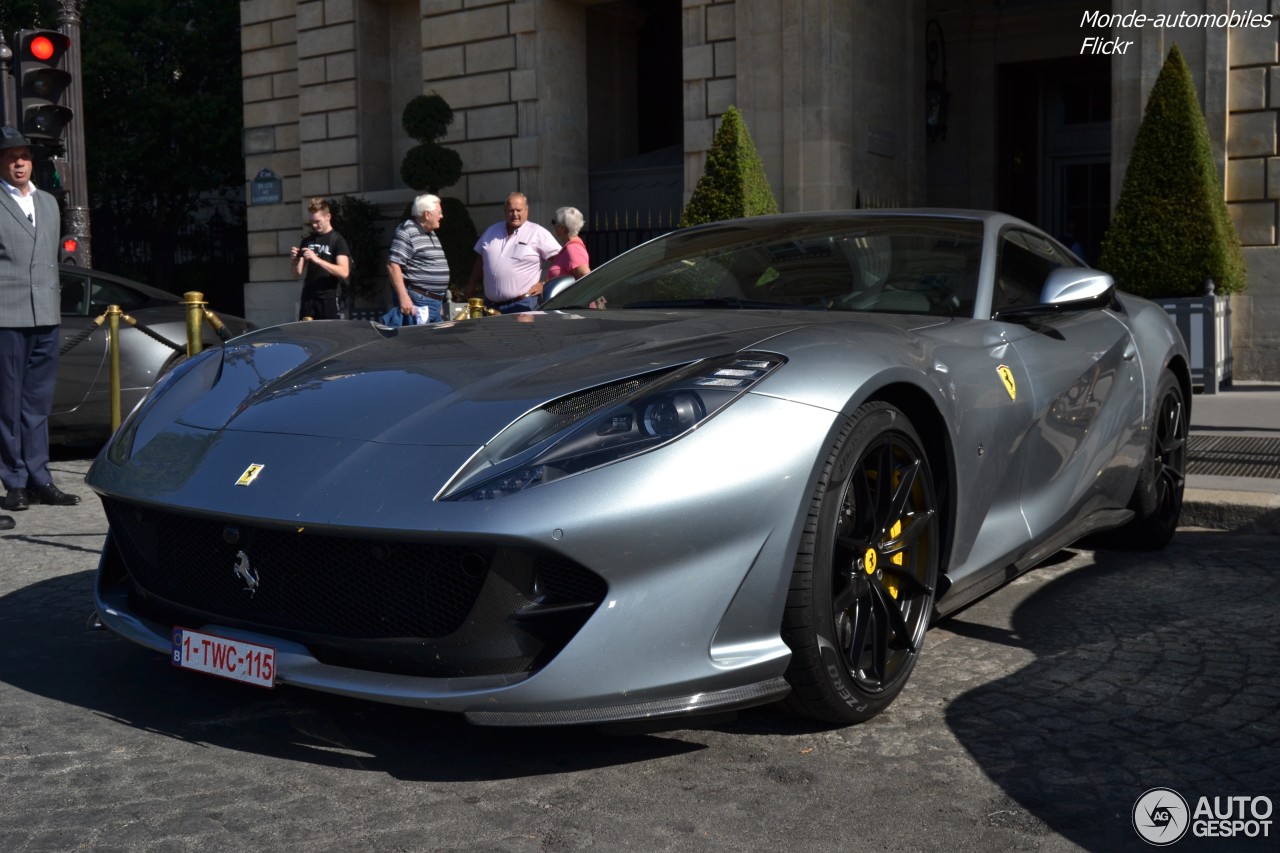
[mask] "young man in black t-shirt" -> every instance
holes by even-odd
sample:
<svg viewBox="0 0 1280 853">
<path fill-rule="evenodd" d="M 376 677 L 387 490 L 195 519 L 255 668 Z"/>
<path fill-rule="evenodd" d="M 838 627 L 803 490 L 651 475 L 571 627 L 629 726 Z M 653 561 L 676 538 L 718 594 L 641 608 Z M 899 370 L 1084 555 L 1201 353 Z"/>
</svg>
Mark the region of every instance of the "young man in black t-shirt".
<svg viewBox="0 0 1280 853">
<path fill-rule="evenodd" d="M 350 272 L 350 253 L 346 240 L 332 227 L 330 210 L 325 198 L 312 198 L 308 206 L 308 224 L 312 232 L 304 238 L 301 246 L 291 248 L 294 277 L 305 276 L 300 301 L 299 319 L 338 319 L 338 291 Z"/>
</svg>

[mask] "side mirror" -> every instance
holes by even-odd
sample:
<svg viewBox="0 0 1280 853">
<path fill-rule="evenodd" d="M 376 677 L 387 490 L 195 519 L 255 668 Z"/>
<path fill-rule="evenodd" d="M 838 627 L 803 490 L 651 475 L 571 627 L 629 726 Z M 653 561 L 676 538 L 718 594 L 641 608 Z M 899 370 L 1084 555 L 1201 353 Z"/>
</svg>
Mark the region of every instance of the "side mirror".
<svg viewBox="0 0 1280 853">
<path fill-rule="evenodd" d="M 1093 269 L 1078 267 L 1061 267 L 1054 270 L 1049 274 L 1041 291 L 1040 302 L 1045 305 L 1065 305 L 1104 299 L 1114 288 L 1114 281 L 1110 275 Z"/>
<path fill-rule="evenodd" d="M 562 275 L 547 282 L 544 286 L 540 302 L 544 302 L 564 292 L 577 281 L 572 275 Z"/>
</svg>

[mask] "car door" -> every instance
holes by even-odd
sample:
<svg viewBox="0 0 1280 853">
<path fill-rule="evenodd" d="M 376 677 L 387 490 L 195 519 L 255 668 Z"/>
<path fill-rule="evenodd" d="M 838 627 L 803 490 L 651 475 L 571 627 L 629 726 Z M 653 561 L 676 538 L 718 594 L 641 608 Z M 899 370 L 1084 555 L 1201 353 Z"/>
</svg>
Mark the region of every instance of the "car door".
<svg viewBox="0 0 1280 853">
<path fill-rule="evenodd" d="M 1032 538 L 1039 541 L 1094 511 L 1126 505 L 1142 447 L 1141 434 L 1144 391 L 1137 349 L 1127 326 L 1112 308 L 1085 307 L 1056 313 L 1045 313 L 1023 324 L 1030 333 L 1019 336 L 1013 343 L 1025 372 L 1026 393 L 1032 396 L 1034 416 L 1027 434 L 1020 500 Z M 1039 234 L 1011 228 L 1001 235 L 993 308 L 1040 302 L 1040 292 L 1051 269 L 1078 264 L 1059 247 Z"/>
<path fill-rule="evenodd" d="M 64 349 L 59 359 L 52 414 L 57 415 L 74 411 L 87 399 L 96 384 L 105 382 L 106 336 L 100 329 L 86 335 L 95 314 L 91 313 L 92 301 L 91 279 L 88 273 L 79 268 L 66 266 L 60 268 L 61 292 L 61 345 Z"/>
</svg>

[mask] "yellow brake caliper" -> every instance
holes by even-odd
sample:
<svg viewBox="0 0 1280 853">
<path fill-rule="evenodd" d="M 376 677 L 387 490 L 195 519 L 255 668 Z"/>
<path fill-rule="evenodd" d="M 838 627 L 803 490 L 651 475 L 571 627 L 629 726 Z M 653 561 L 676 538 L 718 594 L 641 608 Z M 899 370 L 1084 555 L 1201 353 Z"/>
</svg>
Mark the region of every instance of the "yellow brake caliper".
<svg viewBox="0 0 1280 853">
<path fill-rule="evenodd" d="M 900 589 L 897 575 L 886 575 L 884 578 L 884 585 L 894 599 L 898 598 Z M 902 522 L 899 518 L 894 524 L 888 533 L 891 538 L 896 538 L 902 533 Z M 900 567 L 904 564 L 904 553 L 900 551 L 891 556 L 891 563 Z"/>
<path fill-rule="evenodd" d="M 868 548 L 864 556 L 863 570 L 870 576 L 876 575 L 878 568 L 878 552 L 873 548 Z M 900 589 L 898 578 L 893 575 L 884 575 L 883 580 L 884 586 L 895 600 L 899 597 Z M 902 532 L 902 522 L 898 519 L 889 532 L 889 538 L 897 538 Z M 901 567 L 904 563 L 904 554 L 900 551 L 890 558 L 891 563 Z"/>
</svg>

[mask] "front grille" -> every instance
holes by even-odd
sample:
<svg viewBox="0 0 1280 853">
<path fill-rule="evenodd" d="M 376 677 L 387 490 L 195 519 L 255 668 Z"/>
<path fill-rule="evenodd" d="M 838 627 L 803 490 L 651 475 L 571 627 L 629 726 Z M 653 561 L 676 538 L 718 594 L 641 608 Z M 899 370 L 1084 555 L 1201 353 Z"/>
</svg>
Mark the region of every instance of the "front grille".
<svg viewBox="0 0 1280 853">
<path fill-rule="evenodd" d="M 132 584 L 135 604 L 148 618 L 176 623 L 193 618 L 264 631 L 306 643 L 318 658 L 381 671 L 439 675 L 489 674 L 526 671 L 545 664 L 583 624 L 608 590 L 600 577 L 557 555 L 519 550 L 365 537 L 345 537 L 239 521 L 201 518 L 109 500 L 104 501 L 115 544 Z"/>
</svg>

